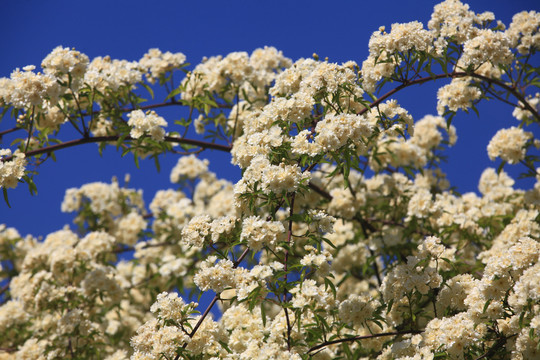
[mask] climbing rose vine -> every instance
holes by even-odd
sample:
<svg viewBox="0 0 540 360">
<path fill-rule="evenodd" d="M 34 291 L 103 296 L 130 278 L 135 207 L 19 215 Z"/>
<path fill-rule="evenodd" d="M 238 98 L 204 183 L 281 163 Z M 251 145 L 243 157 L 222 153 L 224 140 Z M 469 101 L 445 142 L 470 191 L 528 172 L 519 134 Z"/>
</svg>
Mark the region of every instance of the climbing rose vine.
<svg viewBox="0 0 540 360">
<path fill-rule="evenodd" d="M 56 152 L 94 142 L 100 151 L 109 146 L 135 159 L 159 159 L 165 154 L 176 154 L 179 163 L 169 172 L 173 188 L 158 191 L 149 205 L 144 203 L 141 190 L 128 187 L 130 182 L 90 183 L 66 190 L 60 210 L 74 214 L 74 223 L 39 240 L 6 225 L 0 225 L 0 359 L 454 359 L 540 359 L 540 171 L 538 167 L 539 84 L 540 12 L 518 12 L 507 26 L 490 12 L 476 13 L 458 0 L 447 0 L 436 6 L 428 23 L 410 22 L 376 30 L 369 41 L 369 56 L 362 62 L 333 63 L 315 56 L 294 61 L 272 47 L 208 58 L 191 67 L 183 54 L 150 49 L 138 62 L 103 57 L 91 58 L 72 48 L 56 47 L 38 66 L 25 66 L 0 79 L 1 136 L 17 136 L 17 140 L 0 151 L 0 183 L 8 212 L 10 189 L 26 183 L 33 193 L 39 184 L 38 172 Z M 451 120 L 457 111 L 476 111 L 477 104 L 488 99 L 507 103 L 514 119 L 484 146 L 495 167 L 485 169 L 478 182 L 479 193 L 459 194 L 439 168 L 447 149 L 457 141 L 460 126 Z M 393 96 L 428 82 L 440 83 L 437 107 L 416 120 Z M 206 148 L 226 152 L 242 173 L 235 184 L 215 173 L 204 156 Z M 537 179 L 529 190 L 517 190 L 505 167 L 520 167 L 523 176 Z M 177 122 L 159 113 L 174 106 L 186 114 Z M 207 306 L 191 302 L 206 291 L 214 296 Z M 155 88 L 166 97 L 153 100 Z M 75 136 L 65 140 L 66 128 Z"/>
</svg>

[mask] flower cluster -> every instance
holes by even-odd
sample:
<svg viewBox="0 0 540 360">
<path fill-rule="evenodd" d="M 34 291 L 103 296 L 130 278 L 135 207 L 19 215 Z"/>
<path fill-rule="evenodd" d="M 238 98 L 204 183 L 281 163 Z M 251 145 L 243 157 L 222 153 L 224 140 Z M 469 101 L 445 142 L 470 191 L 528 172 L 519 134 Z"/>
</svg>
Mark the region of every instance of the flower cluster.
<svg viewBox="0 0 540 360">
<path fill-rule="evenodd" d="M 5 78 L 0 78 L 0 102 L 10 105 L 16 108 L 31 108 L 34 106 L 41 106 L 47 100 L 52 106 L 57 103 L 62 90 L 56 80 L 52 75 L 33 72 L 35 65 L 24 66 L 23 70 L 17 69 L 12 73 L 9 79 Z"/>
<path fill-rule="evenodd" d="M 412 22 L 403 24 L 393 23 L 390 34 L 384 33 L 384 27 L 372 34 L 369 43 L 369 57 L 363 62 L 362 67 L 363 87 L 368 91 L 372 92 L 375 88 L 376 83 L 384 77 L 392 75 L 395 68 L 401 64 L 393 58 L 391 54 L 397 52 L 404 53 L 413 49 L 423 52 L 431 51 L 433 39 L 434 35 L 429 31 L 424 29 L 422 24 L 416 20 Z"/>
<path fill-rule="evenodd" d="M 240 239 L 246 241 L 249 247 L 256 251 L 266 247 L 274 248 L 279 242 L 284 240 L 285 229 L 282 223 L 278 221 L 266 221 L 255 216 L 244 218 Z"/>
<path fill-rule="evenodd" d="M 188 100 L 207 91 L 220 94 L 223 99 L 232 100 L 236 95 L 243 99 L 246 95 L 253 100 L 260 96 L 267 86 L 271 84 L 282 67 L 290 66 L 291 60 L 283 56 L 282 52 L 270 47 L 255 50 L 250 56 L 245 52 L 238 52 L 232 53 L 225 57 L 220 56 L 205 58 L 202 63 L 196 66 L 183 83 L 186 89 L 182 94 L 183 99 Z"/>
<path fill-rule="evenodd" d="M 540 170 L 537 135 L 540 73 L 532 64 L 539 49 L 540 19 L 536 11 L 517 13 L 507 30 L 492 12 L 477 13 L 458 0 L 446 0 L 436 6 L 427 27 L 416 21 L 379 28 L 370 38 L 368 58 L 359 66 L 354 60 L 340 64 L 314 57 L 293 62 L 273 47 L 206 58 L 189 72 L 184 54 L 150 49 L 138 62 L 103 57 L 91 59 L 74 49 L 57 47 L 41 62 L 41 74 L 31 65 L 0 80 L 0 107 L 13 116 L 14 127 L 0 133 L 5 136 L 25 135 L 0 152 L 0 185 L 7 200 L 7 190 L 22 181 L 36 189 L 26 163 L 40 165 L 57 151 L 82 143 L 99 142 L 99 151 L 113 143 L 123 154 L 134 153 L 136 161 L 151 153 L 157 165 L 165 152 L 177 156 L 169 176 L 174 188 L 156 191 L 147 208 L 141 191 L 120 185 L 118 180 L 91 183 L 67 190 L 60 210 L 73 213 L 76 231 L 67 226 L 42 238 L 21 235 L 16 229 L 0 224 L 0 358 L 58 359 L 67 358 L 119 360 L 156 359 L 419 359 L 539 359 L 540 323 Z M 476 192 L 458 193 L 440 166 L 457 140 L 455 112 L 474 110 L 485 99 L 502 100 L 520 123 L 497 131 L 487 146 L 487 154 L 499 166 L 482 171 Z M 437 116 L 414 117 L 393 97 L 401 90 L 446 78 L 437 93 Z M 207 148 L 227 152 L 240 173 L 235 183 L 219 177 L 201 153 Z M 151 110 L 173 105 L 186 113 L 166 136 L 167 121 Z M 137 85 L 151 92 L 160 85 L 168 89 L 163 103 L 144 103 Z M 520 167 L 535 183 L 521 191 L 508 166 Z M 56 135 L 70 125 L 81 138 L 68 141 Z M 187 297 L 214 296 L 207 306 L 188 302 Z"/>
<path fill-rule="evenodd" d="M 159 77 L 165 74 L 181 67 L 186 62 L 186 56 L 181 53 L 161 52 L 158 48 L 153 48 L 148 51 L 139 61 L 140 66 L 148 70 L 146 77 L 150 83 L 154 84 Z"/>
<path fill-rule="evenodd" d="M 540 26 L 540 13 L 536 11 L 523 11 L 513 16 L 512 21 L 506 32 L 506 34 L 510 40 L 511 46 L 517 49 L 520 54 L 525 55 L 530 53 L 536 49 L 540 49 L 540 36 L 538 30 Z"/>
<path fill-rule="evenodd" d="M 255 187 L 259 187 L 264 193 L 276 192 L 276 193 L 296 191 L 300 184 L 307 182 L 310 177 L 310 173 L 304 173 L 298 165 L 289 165 L 282 163 L 279 165 L 272 165 L 268 159 L 261 155 L 257 155 L 251 162 L 251 163 L 245 171 L 243 179 L 235 185 L 235 194 L 242 194 L 246 193 Z"/>
<path fill-rule="evenodd" d="M 483 29 L 478 31 L 475 37 L 469 40 L 464 43 L 464 52 L 461 58 L 464 67 L 471 65 L 478 66 L 489 61 L 496 66 L 499 65 L 506 65 L 513 61 L 513 55 L 509 47 L 509 41 L 507 36 L 502 32 L 497 32 L 487 29 Z"/>
<path fill-rule="evenodd" d="M 69 85 L 71 89 L 76 90 L 82 85 L 82 81 L 89 65 L 89 57 L 74 49 L 64 48 L 59 46 L 46 56 L 44 60 L 42 61 L 41 66 L 46 74 L 50 74 L 68 83 L 71 82 Z"/>
<path fill-rule="evenodd" d="M 360 296 L 353 293 L 347 300 L 342 302 L 339 307 L 339 315 L 342 320 L 347 323 L 351 323 L 357 326 L 361 326 L 367 322 L 374 315 L 375 311 L 379 304 L 377 300 L 369 298 L 365 296 Z"/>
<path fill-rule="evenodd" d="M 196 179 L 202 177 L 206 175 L 208 171 L 208 160 L 201 160 L 197 159 L 193 154 L 189 156 L 184 156 L 179 159 L 176 165 L 173 169 L 170 175 L 170 179 L 172 183 L 177 183 L 183 179 Z"/>
<path fill-rule="evenodd" d="M 10 149 L 0 149 L 0 188 L 12 188 L 16 187 L 20 179 L 24 176 L 25 172 L 25 168 L 26 164 L 25 155 L 18 150 L 11 156 L 12 154 Z M 11 161 L 7 161 L 1 158 L 4 157 L 12 157 Z"/>
<path fill-rule="evenodd" d="M 513 127 L 499 130 L 492 138 L 487 147 L 487 151 L 491 161 L 498 157 L 511 164 L 517 163 L 524 158 L 526 151 L 525 145 L 533 136 L 533 134 L 529 132 L 525 132 L 522 128 Z"/>
<path fill-rule="evenodd" d="M 0 307 L 2 314 L 1 318 L 11 317 L 11 326 L 23 330 L 48 334 L 40 339 L 38 349 L 43 352 L 45 347 L 55 347 L 49 356 L 64 357 L 70 350 L 57 348 L 74 337 L 79 339 L 74 351 L 99 351 L 100 345 L 96 345 L 106 337 L 104 329 L 101 325 L 101 315 L 113 310 L 125 296 L 121 283 L 121 277 L 115 267 L 108 264 L 110 253 L 115 242 L 113 237 L 103 232 L 92 232 L 80 240 L 72 231 L 65 229 L 48 235 L 44 241 L 39 243 L 33 241 L 34 245 L 26 250 L 24 261 L 16 265 L 17 275 L 12 278 L 12 301 L 6 306 Z M 131 319 L 126 318 L 124 322 L 118 323 L 117 329 L 140 325 L 139 321 L 130 324 Z M 20 356 L 31 356 L 31 339 L 21 349 Z M 93 349 L 81 350 L 92 344 Z M 12 318 L 8 311 L 18 315 Z M 40 320 L 30 322 L 31 317 Z"/>
<path fill-rule="evenodd" d="M 317 134 L 314 142 L 321 149 L 317 152 L 332 152 L 337 150 L 349 142 L 349 141 L 356 146 L 358 153 L 364 153 L 366 148 L 365 144 L 367 138 L 372 135 L 372 127 L 363 117 L 349 114 L 342 114 L 338 115 L 330 115 L 326 117 L 321 121 L 317 123 L 315 130 Z M 296 152 L 301 152 L 295 149 Z"/>
<path fill-rule="evenodd" d="M 165 134 L 165 130 L 161 128 L 168 125 L 166 120 L 159 116 L 153 111 L 145 113 L 141 110 L 134 110 L 127 115 L 129 119 L 127 123 L 131 127 L 130 136 L 136 139 L 140 138 L 144 135 L 148 135 L 154 140 L 159 141 L 163 141 Z"/>
<path fill-rule="evenodd" d="M 476 87 L 471 85 L 471 80 L 467 78 L 456 78 L 451 81 L 451 83 L 439 89 L 437 95 L 438 102 L 437 111 L 439 115 L 443 115 L 447 108 L 449 111 L 466 110 L 472 107 L 473 103 L 481 97 L 481 91 Z"/>
</svg>

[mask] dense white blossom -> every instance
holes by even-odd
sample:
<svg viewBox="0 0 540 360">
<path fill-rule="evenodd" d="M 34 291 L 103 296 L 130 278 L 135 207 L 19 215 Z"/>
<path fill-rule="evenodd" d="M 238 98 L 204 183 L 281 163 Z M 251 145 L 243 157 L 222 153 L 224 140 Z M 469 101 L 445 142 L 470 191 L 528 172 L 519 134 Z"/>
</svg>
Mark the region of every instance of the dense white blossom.
<svg viewBox="0 0 540 360">
<path fill-rule="evenodd" d="M 165 134 L 165 130 L 161 128 L 168 125 L 166 120 L 159 116 L 153 111 L 145 113 L 141 110 L 135 110 L 128 114 L 129 119 L 127 123 L 131 126 L 130 136 L 136 139 L 140 138 L 144 135 L 148 135 L 154 140 L 159 141 L 163 141 Z"/>
<path fill-rule="evenodd" d="M 192 155 L 180 157 L 176 165 L 172 170 L 170 175 L 170 179 L 172 183 L 176 183 L 184 179 L 190 179 L 192 180 L 203 176 L 207 174 L 208 168 L 208 159 L 201 160 Z"/>
<path fill-rule="evenodd" d="M 71 81 L 70 87 L 73 91 L 77 89 L 82 85 L 82 81 L 89 65 L 89 60 L 88 56 L 74 49 L 64 48 L 62 46 L 58 46 L 49 54 L 45 58 L 42 62 L 41 65 L 46 74 L 50 74 L 68 83 Z M 72 80 L 68 80 L 70 76 Z"/>
<path fill-rule="evenodd" d="M 540 16 L 535 10 L 516 14 L 508 28 L 490 12 L 477 13 L 458 0 L 447 0 L 435 6 L 427 28 L 417 21 L 393 25 L 387 33 L 383 25 L 371 35 L 368 58 L 359 66 L 354 60 L 339 64 L 317 56 L 293 62 L 272 46 L 207 58 L 189 71 L 184 54 L 151 49 L 138 61 L 116 60 L 107 56 L 92 59 L 72 48 L 57 47 L 41 62 L 41 72 L 31 65 L 0 79 L 0 104 L 11 127 L 0 136 L 20 137 L 0 153 L 0 185 L 4 193 L 24 180 L 34 190 L 32 175 L 58 150 L 80 143 L 99 142 L 99 150 L 112 144 L 125 155 L 131 152 L 138 158 L 172 153 L 177 156 L 169 174 L 175 189 L 157 190 L 147 209 L 141 190 L 127 188 L 131 177 L 126 174 L 123 187 L 115 177 L 110 183 L 94 182 L 67 189 L 60 210 L 73 213 L 73 224 L 39 238 L 0 223 L 0 358 L 19 359 L 102 358 L 107 360 L 199 358 L 212 360 L 376 358 L 380 360 L 509 358 L 519 360 L 539 358 L 540 331 L 540 171 L 536 157 L 540 142 L 535 136 L 540 99 L 533 62 L 540 43 Z M 480 175 L 477 192 L 458 193 L 440 166 L 456 141 L 459 122 L 451 112 L 470 109 L 490 97 L 514 105 L 512 116 L 520 122 L 497 131 L 486 148 L 490 160 L 501 159 L 499 169 L 487 168 Z M 416 117 L 395 100 L 401 90 L 436 80 L 443 81 L 437 93 L 437 116 Z M 225 151 L 238 171 L 235 183 L 217 176 L 201 153 L 208 148 Z M 175 122 L 169 137 L 165 132 L 167 121 L 152 110 L 171 105 L 181 107 L 190 115 Z M 135 88 L 143 86 L 151 92 L 165 86 L 169 96 L 162 102 L 146 102 Z M 521 168 L 535 183 L 526 188 L 505 166 L 509 163 Z M 61 138 L 72 125 L 82 138 L 71 141 Z M 187 298 L 215 296 L 206 307 Z M 218 306 L 221 317 L 216 320 L 211 316 Z"/>
<path fill-rule="evenodd" d="M 90 63 L 85 74 L 83 81 L 91 87 L 103 92 L 107 89 L 110 89 L 115 91 L 124 86 L 131 88 L 142 80 L 143 72 L 138 62 L 132 62 L 125 60 L 111 59 L 109 55 L 104 57 L 95 57 Z"/>
<path fill-rule="evenodd" d="M 10 149 L 0 149 L 0 188 L 12 188 L 16 187 L 20 179 L 24 176 L 26 163 L 25 154 L 17 150 L 12 154 Z M 11 157 L 13 158 L 9 161 L 7 161 L 2 158 Z"/>
<path fill-rule="evenodd" d="M 507 29 L 506 34 L 510 40 L 511 46 L 517 48 L 518 52 L 523 55 L 529 54 L 533 49 L 538 50 L 540 47 L 540 33 L 538 29 L 540 28 L 540 13 L 536 11 L 523 11 L 516 14 L 512 17 L 512 22 Z"/>
<path fill-rule="evenodd" d="M 473 105 L 475 101 L 479 99 L 481 95 L 481 91 L 476 87 L 471 85 L 471 80 L 467 78 L 454 78 L 451 83 L 440 88 L 437 93 L 438 104 L 437 105 L 437 110 L 439 115 L 443 115 L 446 108 L 450 111 L 465 110 L 469 109 Z"/>
<path fill-rule="evenodd" d="M 461 60 L 464 67 L 471 65 L 478 66 L 488 61 L 489 61 L 495 65 L 506 65 L 513 61 L 513 56 L 509 46 L 509 40 L 503 32 L 497 32 L 486 29 L 479 30 L 475 37 L 466 41 L 464 44 L 464 51 Z"/>
<path fill-rule="evenodd" d="M 165 75 L 165 73 L 181 67 L 185 63 L 186 59 L 185 55 L 181 53 L 176 53 L 174 54 L 168 51 L 164 53 L 156 48 L 152 48 L 138 61 L 141 67 L 147 70 L 146 76 L 149 82 L 153 84 L 160 76 Z"/>
<path fill-rule="evenodd" d="M 487 151 L 491 161 L 498 157 L 511 164 L 517 163 L 524 158 L 526 151 L 525 145 L 534 135 L 530 132 L 525 132 L 522 128 L 512 127 L 507 129 L 502 129 L 497 132 L 490 141 L 487 147 Z"/>
<path fill-rule="evenodd" d="M 242 227 L 241 239 L 248 242 L 246 243 L 254 250 L 259 250 L 264 246 L 275 247 L 279 241 L 284 239 L 285 235 L 285 229 L 282 223 L 278 221 L 266 221 L 255 216 L 251 216 L 243 220 Z"/>
<path fill-rule="evenodd" d="M 49 74 L 34 73 L 35 66 L 30 65 L 25 67 L 21 70 L 17 68 L 11 75 L 9 79 L 5 78 L 0 79 L 0 99 L 7 104 L 10 104 L 16 108 L 26 108 L 30 109 L 34 106 L 42 106 L 46 100 L 53 105 L 57 103 L 62 90 L 55 77 Z"/>
</svg>

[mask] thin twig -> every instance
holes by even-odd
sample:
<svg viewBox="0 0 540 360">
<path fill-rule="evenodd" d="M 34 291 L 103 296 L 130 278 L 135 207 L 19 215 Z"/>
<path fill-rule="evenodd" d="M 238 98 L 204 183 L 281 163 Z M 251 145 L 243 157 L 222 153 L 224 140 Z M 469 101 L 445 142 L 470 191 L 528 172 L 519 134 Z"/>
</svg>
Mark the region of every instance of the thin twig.
<svg viewBox="0 0 540 360">
<path fill-rule="evenodd" d="M 506 344 L 506 341 L 511 338 L 517 336 L 517 334 L 516 334 L 506 337 L 500 338 L 483 354 L 475 359 L 476 360 L 480 360 L 486 358 L 487 358 L 492 355 L 499 348 Z"/>
<path fill-rule="evenodd" d="M 184 106 L 183 102 L 177 101 L 168 101 L 163 103 L 153 104 L 138 107 L 126 108 L 119 109 L 119 111 L 124 113 L 129 112 L 136 110 L 147 110 L 164 107 L 171 106 Z M 93 111 L 89 114 L 90 113 L 82 113 L 81 116 L 98 115 L 104 111 L 100 110 L 95 110 L 97 111 Z"/>
<path fill-rule="evenodd" d="M 32 108 L 30 124 L 28 132 L 28 136 L 24 152 L 26 153 L 28 150 L 30 143 L 30 142 L 32 135 L 33 130 L 34 122 L 35 106 L 32 106 Z"/>
<path fill-rule="evenodd" d="M 389 332 L 384 333 L 374 334 L 340 339 L 329 341 L 322 343 L 313 347 L 308 350 L 308 353 L 312 352 L 330 345 L 347 342 L 352 342 L 360 340 L 380 337 L 391 336 L 396 336 L 408 334 L 418 334 L 423 332 L 423 330 L 411 330 L 407 331 Z"/>
<path fill-rule="evenodd" d="M 291 244 L 292 236 L 293 219 L 294 211 L 294 207 L 295 193 L 293 192 L 291 196 L 290 208 L 289 213 L 289 220 L 287 238 L 287 243 L 288 247 L 285 249 L 284 256 L 284 284 L 285 284 L 283 296 L 283 303 L 288 302 L 287 298 L 288 292 L 286 287 L 288 279 L 288 266 L 289 252 L 289 248 Z M 284 309 L 287 325 L 287 347 L 289 351 L 291 348 L 291 333 L 292 329 L 287 307 L 285 305 Z"/>
<path fill-rule="evenodd" d="M 16 127 L 2 131 L 0 131 L 0 141 L 4 135 L 20 130 L 22 130 L 25 128 L 21 127 Z"/>
<path fill-rule="evenodd" d="M 203 314 L 199 319 L 197 323 L 191 332 L 188 336 L 192 338 L 210 312 L 212 308 L 219 299 L 220 294 L 216 294 L 211 302 L 206 309 Z M 233 269 L 237 268 L 239 265 L 247 255 L 249 252 L 249 247 L 246 247 L 246 248 L 240 256 L 233 264 Z M 181 354 L 177 354 L 174 360 L 178 360 Z M 184 349 L 187 347 L 188 343 L 184 343 L 182 347 Z"/>
</svg>

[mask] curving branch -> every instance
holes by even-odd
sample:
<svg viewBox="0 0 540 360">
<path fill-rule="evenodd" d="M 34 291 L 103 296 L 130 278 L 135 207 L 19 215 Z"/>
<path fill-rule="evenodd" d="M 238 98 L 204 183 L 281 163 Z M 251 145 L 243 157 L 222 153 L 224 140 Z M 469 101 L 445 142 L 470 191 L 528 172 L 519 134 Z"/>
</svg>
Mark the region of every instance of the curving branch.
<svg viewBox="0 0 540 360">
<path fill-rule="evenodd" d="M 413 85 L 417 85 L 440 79 L 449 78 L 465 77 L 469 76 L 499 86 L 509 92 L 520 101 L 523 107 L 527 110 L 540 122 L 540 115 L 516 89 L 499 80 L 490 78 L 473 72 L 463 72 L 453 71 L 455 72 L 424 77 L 411 81 L 407 81 L 386 93 L 359 112 L 358 115 L 361 115 L 403 89 Z M 69 141 L 30 151 L 25 153 L 26 156 L 33 156 L 58 150 L 88 143 L 94 143 L 116 141 L 120 139 L 120 136 L 114 135 L 109 136 L 87 137 Z M 211 149 L 229 152 L 231 151 L 232 146 L 213 143 L 191 139 L 173 137 L 167 136 L 164 141 L 170 142 L 187 144 L 197 146 L 206 149 Z M 168 106 L 174 106 L 178 105 L 183 106 L 182 102 L 172 100 L 168 102 L 143 106 L 139 107 L 140 110 L 145 110 Z M 0 132 L 0 138 L 4 135 L 22 129 L 17 127 Z M 90 114 L 81 114 L 81 117 L 98 114 L 101 111 L 97 111 Z M 134 110 L 133 108 L 123 108 L 121 112 L 128 112 Z M 3 158 L 3 161 L 10 161 L 14 156 Z M 134 139 L 128 136 L 123 139 L 130 141 Z"/>
<path fill-rule="evenodd" d="M 494 84 L 504 89 L 510 93 L 520 101 L 523 107 L 527 110 L 540 122 L 540 114 L 537 110 L 533 108 L 522 94 L 516 91 L 515 87 L 510 86 L 499 80 L 491 78 L 475 73 L 471 73 L 466 75 L 477 78 L 486 82 Z"/>
<path fill-rule="evenodd" d="M 219 299 L 220 294 L 216 294 L 204 312 L 201 316 L 191 332 L 187 335 L 191 338 L 193 337 L 201 325 L 204 320 L 208 315 L 213 307 Z M 250 248 L 246 246 L 246 248 L 237 260 L 233 264 L 233 269 L 236 269 L 246 256 L 249 252 Z M 185 349 L 187 347 L 188 343 L 184 343 L 181 349 Z M 180 353 L 178 353 L 174 360 L 178 360 L 180 357 Z"/>
<path fill-rule="evenodd" d="M 309 349 L 307 353 L 313 352 L 323 348 L 330 345 L 342 343 L 347 342 L 352 342 L 360 340 L 380 337 L 391 336 L 396 336 L 408 334 L 416 334 L 423 333 L 423 330 L 411 330 L 407 331 L 390 332 L 375 334 L 361 336 L 357 336 L 353 337 L 334 340 L 325 342 L 315 346 Z"/>
<path fill-rule="evenodd" d="M 90 143 L 113 142 L 118 140 L 122 137 L 114 134 L 109 136 L 99 136 L 72 140 L 26 152 L 25 154 L 27 157 L 34 156 L 76 146 Z M 173 137 L 171 136 L 166 136 L 163 141 L 174 143 L 193 145 L 206 149 L 221 150 L 219 151 L 230 152 L 231 148 L 230 146 L 213 143 L 199 140 Z M 129 141 L 136 140 L 129 136 L 128 136 L 123 139 Z M 13 157 L 13 155 L 3 159 L 3 161 L 10 161 Z"/>
<path fill-rule="evenodd" d="M 455 72 L 425 77 L 410 81 L 407 81 L 386 93 L 373 102 L 367 107 L 358 112 L 358 115 L 361 115 L 396 93 L 409 86 L 421 84 L 431 81 L 447 78 L 470 77 L 476 78 L 491 84 L 494 84 L 502 88 L 510 93 L 521 102 L 522 106 L 527 110 L 540 122 L 540 114 L 528 102 L 523 95 L 514 88 L 497 79 L 490 78 L 473 72 L 463 72 L 453 71 Z"/>
<path fill-rule="evenodd" d="M 2 131 L 0 131 L 0 141 L 4 135 L 17 131 L 25 129 L 21 127 L 15 127 L 13 128 Z"/>
</svg>

